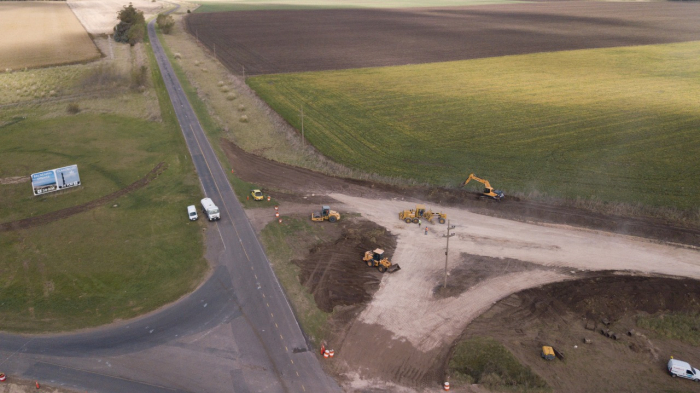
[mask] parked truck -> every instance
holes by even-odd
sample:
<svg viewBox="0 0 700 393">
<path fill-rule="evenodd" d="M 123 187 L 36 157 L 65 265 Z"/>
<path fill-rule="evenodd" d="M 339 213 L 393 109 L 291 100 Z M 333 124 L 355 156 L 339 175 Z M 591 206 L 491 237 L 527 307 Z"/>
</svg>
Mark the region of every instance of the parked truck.
<svg viewBox="0 0 700 393">
<path fill-rule="evenodd" d="M 213 202 L 210 198 L 205 198 L 201 200 L 202 209 L 209 221 L 220 220 L 220 212 L 217 206 Z"/>
</svg>

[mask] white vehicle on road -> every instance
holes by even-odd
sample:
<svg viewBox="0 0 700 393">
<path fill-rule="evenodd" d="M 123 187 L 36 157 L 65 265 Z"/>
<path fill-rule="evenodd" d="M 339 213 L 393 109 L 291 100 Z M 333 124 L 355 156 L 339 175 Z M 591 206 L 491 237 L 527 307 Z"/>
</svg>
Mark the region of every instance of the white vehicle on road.
<svg viewBox="0 0 700 393">
<path fill-rule="evenodd" d="M 209 221 L 220 220 L 220 212 L 217 206 L 213 202 L 210 198 L 205 198 L 201 200 L 201 206 L 202 204 L 203 211 L 206 215 Z"/>
</svg>

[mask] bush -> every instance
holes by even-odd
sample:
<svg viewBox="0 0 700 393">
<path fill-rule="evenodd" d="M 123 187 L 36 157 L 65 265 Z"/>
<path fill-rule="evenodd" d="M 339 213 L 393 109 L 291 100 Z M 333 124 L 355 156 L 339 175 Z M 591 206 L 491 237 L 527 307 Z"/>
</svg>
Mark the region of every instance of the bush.
<svg viewBox="0 0 700 393">
<path fill-rule="evenodd" d="M 159 14 L 157 18 L 156 23 L 159 29 L 165 34 L 169 34 L 171 33 L 175 23 L 174 18 L 170 15 Z"/>
<path fill-rule="evenodd" d="M 114 28 L 114 41 L 119 42 L 128 43 L 133 46 L 138 42 L 141 42 L 145 36 L 146 32 L 146 26 L 145 19 L 142 12 L 135 9 L 130 2 L 128 6 L 124 6 L 122 10 L 118 12 L 118 18 L 120 21 Z"/>
<path fill-rule="evenodd" d="M 67 112 L 70 114 L 76 114 L 80 112 L 80 109 L 78 104 L 76 103 L 69 103 L 67 107 Z"/>
<path fill-rule="evenodd" d="M 131 77 L 131 88 L 138 88 L 142 86 L 145 86 L 148 79 L 148 68 L 144 65 L 143 65 L 137 69 L 132 70 Z"/>
</svg>

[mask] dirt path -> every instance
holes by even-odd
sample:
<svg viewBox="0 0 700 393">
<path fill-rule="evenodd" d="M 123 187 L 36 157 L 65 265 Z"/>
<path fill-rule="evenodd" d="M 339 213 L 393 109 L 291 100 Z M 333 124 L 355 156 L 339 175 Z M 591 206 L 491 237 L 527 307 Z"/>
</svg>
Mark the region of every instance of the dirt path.
<svg viewBox="0 0 700 393">
<path fill-rule="evenodd" d="M 152 169 L 147 175 L 126 187 L 103 197 L 84 204 L 48 213 L 43 215 L 5 223 L 0 223 L 0 232 L 23 229 L 42 225 L 80 213 L 90 210 L 107 203 L 145 186 L 158 177 L 161 173 L 167 169 L 167 165 L 162 161 Z"/>
<path fill-rule="evenodd" d="M 497 258 L 509 258 L 515 272 L 510 273 L 507 265 L 499 275 L 488 278 L 457 296 L 440 299 L 435 297 L 434 290 L 442 281 L 444 270 L 445 225 L 428 225 L 428 235 L 415 224 L 406 224 L 397 218 L 398 211 L 413 206 L 408 202 L 370 199 L 331 193 L 332 198 L 345 204 L 350 209 L 361 213 L 362 217 L 385 227 L 393 234 L 398 236 L 393 262 L 401 265 L 402 271 L 385 276 L 373 299 L 349 328 L 340 351 L 342 360 L 349 370 L 361 369 L 361 378 L 380 378 L 410 385 L 419 385 L 439 376 L 432 375 L 451 344 L 472 320 L 500 299 L 521 290 L 559 281 L 585 277 L 588 270 L 615 270 L 700 278 L 700 250 L 695 247 L 676 247 L 629 236 L 559 225 L 532 224 L 484 216 L 454 208 L 441 209 L 456 227 L 450 245 L 449 270 L 469 263 L 462 253 Z M 528 271 L 518 271 L 518 260 L 530 264 Z M 366 357 L 367 352 L 377 353 L 376 348 L 384 348 L 378 356 Z"/>
</svg>

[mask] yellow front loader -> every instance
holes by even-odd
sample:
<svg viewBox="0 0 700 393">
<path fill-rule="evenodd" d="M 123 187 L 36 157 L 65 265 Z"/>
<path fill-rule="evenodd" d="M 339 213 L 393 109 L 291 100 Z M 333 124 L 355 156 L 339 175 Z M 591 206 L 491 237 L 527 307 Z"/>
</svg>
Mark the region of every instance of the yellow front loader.
<svg viewBox="0 0 700 393">
<path fill-rule="evenodd" d="M 363 260 L 369 267 L 378 267 L 379 272 L 383 273 L 387 271 L 391 273 L 395 272 L 401 269 L 398 264 L 392 264 L 389 259 L 383 256 L 384 250 L 378 248 L 372 251 L 366 251 L 364 255 Z"/>
</svg>

